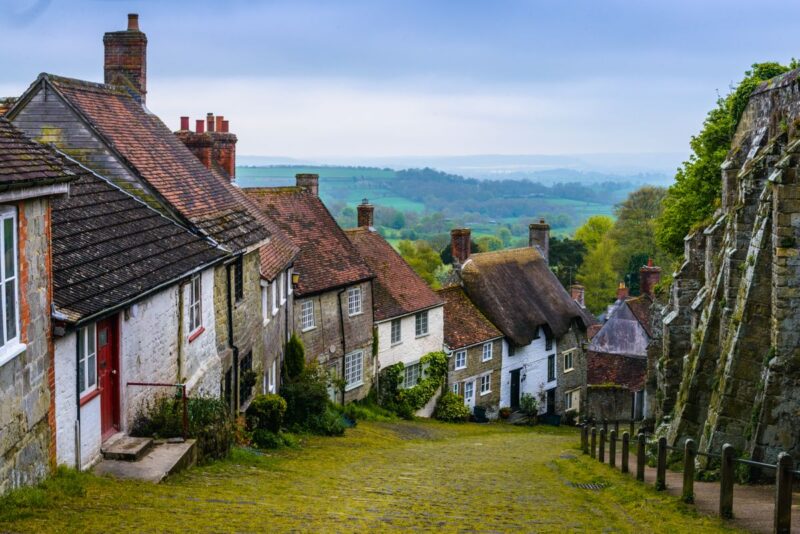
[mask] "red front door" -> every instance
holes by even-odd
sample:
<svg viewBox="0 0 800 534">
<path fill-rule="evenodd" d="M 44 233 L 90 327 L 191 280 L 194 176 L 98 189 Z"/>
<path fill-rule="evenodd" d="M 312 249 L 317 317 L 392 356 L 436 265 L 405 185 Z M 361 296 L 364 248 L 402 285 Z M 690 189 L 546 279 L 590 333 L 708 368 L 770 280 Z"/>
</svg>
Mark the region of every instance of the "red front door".
<svg viewBox="0 0 800 534">
<path fill-rule="evenodd" d="M 117 316 L 97 322 L 97 347 L 99 387 L 101 391 L 101 425 L 102 437 L 104 440 L 120 430 L 119 417 L 119 386 L 117 328 Z"/>
</svg>

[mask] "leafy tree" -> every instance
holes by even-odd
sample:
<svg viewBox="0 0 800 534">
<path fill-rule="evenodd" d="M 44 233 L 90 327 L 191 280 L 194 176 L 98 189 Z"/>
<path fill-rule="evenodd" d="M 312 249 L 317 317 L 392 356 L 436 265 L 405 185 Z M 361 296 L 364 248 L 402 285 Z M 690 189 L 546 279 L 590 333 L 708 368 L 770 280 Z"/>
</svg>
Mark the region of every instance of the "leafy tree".
<svg viewBox="0 0 800 534">
<path fill-rule="evenodd" d="M 301 339 L 293 332 L 290 338 L 285 345 L 284 371 L 287 381 L 292 381 L 300 377 L 304 370 L 305 366 L 305 350 Z"/>
<path fill-rule="evenodd" d="M 661 248 L 675 257 L 683 253 L 683 238 L 694 227 L 702 224 L 709 219 L 719 205 L 721 190 L 721 174 L 720 167 L 730 149 L 734 133 L 752 92 L 761 82 L 786 72 L 789 68 L 774 62 L 754 64 L 745 74 L 744 78 L 727 96 L 718 98 L 715 108 L 706 115 L 701 131 L 689 141 L 692 153 L 677 171 L 675 182 L 669 189 L 663 203 L 663 212 L 656 223 L 656 239 Z"/>
<path fill-rule="evenodd" d="M 426 283 L 433 287 L 438 287 L 438 282 L 436 278 L 436 271 L 443 265 L 440 257 L 432 247 L 425 241 L 419 241 L 413 242 L 404 240 L 399 242 L 398 246 L 400 254 L 403 258 Z"/>
<path fill-rule="evenodd" d="M 440 254 L 440 258 L 442 263 L 446 265 L 452 265 L 453 261 L 452 250 L 452 244 L 450 241 L 445 247 Z M 470 253 L 477 253 L 481 251 L 479 247 L 474 240 L 471 239 L 470 248 Z"/>
<path fill-rule="evenodd" d="M 618 253 L 614 259 L 614 268 L 620 275 L 620 280 L 626 280 L 633 291 L 634 284 L 638 289 L 638 268 L 645 264 L 648 258 L 652 258 L 658 263 L 669 261 L 657 245 L 655 235 L 655 227 L 656 221 L 662 210 L 662 203 L 666 193 L 665 188 L 645 186 L 630 193 L 626 200 L 616 206 L 615 210 L 616 220 L 608 235 L 618 244 Z M 640 262 L 643 255 L 644 261 Z M 630 277 L 632 273 L 634 280 Z"/>
<path fill-rule="evenodd" d="M 617 246 L 615 241 L 606 236 L 592 249 L 588 252 L 578 273 L 577 281 L 585 287 L 585 305 L 594 313 L 600 313 L 612 302 L 616 294 L 618 278 L 617 274 L 613 268 L 612 259 L 617 253 Z"/>
<path fill-rule="evenodd" d="M 583 263 L 587 250 L 584 243 L 575 239 L 551 237 L 549 243 L 549 261 L 551 270 L 554 272 L 564 287 L 568 289 L 570 285 L 574 282 L 577 272 Z"/>
<path fill-rule="evenodd" d="M 504 226 L 498 229 L 496 233 L 497 238 L 501 240 L 503 247 L 510 247 L 512 240 L 512 233 L 510 229 Z"/>
<path fill-rule="evenodd" d="M 488 252 L 502 250 L 504 247 L 503 241 L 499 238 L 494 236 L 480 236 L 476 241 L 479 248 L 481 252 Z"/>
<path fill-rule="evenodd" d="M 611 217 L 600 215 L 596 215 L 588 218 L 586 222 L 575 231 L 575 239 L 584 243 L 587 249 L 591 251 L 596 248 L 613 226 L 614 222 Z"/>
</svg>

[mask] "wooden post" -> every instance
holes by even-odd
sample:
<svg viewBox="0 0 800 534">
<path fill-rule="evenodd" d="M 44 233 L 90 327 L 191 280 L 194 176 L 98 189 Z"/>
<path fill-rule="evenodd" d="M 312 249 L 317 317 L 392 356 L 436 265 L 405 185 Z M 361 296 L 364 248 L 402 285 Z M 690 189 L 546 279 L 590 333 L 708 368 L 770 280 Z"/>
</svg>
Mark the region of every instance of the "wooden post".
<svg viewBox="0 0 800 534">
<path fill-rule="evenodd" d="M 666 437 L 662 437 L 658 439 L 657 462 L 657 469 L 655 490 L 661 491 L 666 489 L 666 474 L 667 446 Z"/>
<path fill-rule="evenodd" d="M 643 433 L 639 433 L 637 437 L 637 469 L 636 476 L 637 480 L 644 482 L 645 478 L 645 457 L 646 453 L 645 446 L 645 436 Z"/>
<path fill-rule="evenodd" d="M 614 423 L 614 429 L 617 434 L 619 434 L 619 420 L 615 420 Z"/>
<path fill-rule="evenodd" d="M 604 419 L 603 422 L 603 431 L 604 429 L 607 434 L 608 432 L 608 423 L 607 419 Z"/>
<path fill-rule="evenodd" d="M 774 516 L 774 525 L 773 532 L 776 534 L 788 534 L 791 530 L 792 485 L 794 476 L 792 472 L 794 469 L 794 462 L 791 456 L 785 452 L 781 452 L 778 456 L 778 460 L 776 468 L 776 490 Z"/>
<path fill-rule="evenodd" d="M 720 494 L 719 513 L 722 518 L 729 519 L 733 517 L 733 497 L 734 475 L 734 447 L 727 443 L 722 446 L 721 473 L 721 483 Z"/>
<path fill-rule="evenodd" d="M 581 447 L 583 454 L 588 454 L 588 424 L 584 423 L 581 428 Z"/>
<path fill-rule="evenodd" d="M 605 463 L 605 453 L 606 433 L 606 429 L 601 429 L 600 434 L 598 459 L 600 463 Z"/>
<path fill-rule="evenodd" d="M 629 473 L 629 445 L 630 435 L 628 432 L 624 432 L 622 436 L 622 441 L 621 464 L 621 473 Z"/>
<path fill-rule="evenodd" d="M 592 427 L 591 432 L 591 458 L 594 459 L 596 458 L 597 432 L 597 428 L 596 427 Z"/>
<path fill-rule="evenodd" d="M 609 453 L 609 463 L 612 468 L 616 466 L 616 451 L 617 433 L 615 429 L 610 432 Z"/>
<path fill-rule="evenodd" d="M 682 500 L 686 503 L 693 503 L 694 499 L 693 484 L 694 480 L 696 451 L 695 442 L 691 439 L 687 439 L 685 443 L 684 453 Z"/>
<path fill-rule="evenodd" d="M 635 420 L 631 419 L 629 425 L 629 432 L 631 436 L 635 435 L 634 428 L 634 421 Z"/>
</svg>

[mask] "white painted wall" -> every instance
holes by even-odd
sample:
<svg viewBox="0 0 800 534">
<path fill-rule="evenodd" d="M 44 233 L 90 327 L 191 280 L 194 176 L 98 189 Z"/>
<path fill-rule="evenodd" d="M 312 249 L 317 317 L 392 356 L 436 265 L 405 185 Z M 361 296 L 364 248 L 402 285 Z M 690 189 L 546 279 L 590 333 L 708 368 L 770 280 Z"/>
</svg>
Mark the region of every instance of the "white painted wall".
<svg viewBox="0 0 800 534">
<path fill-rule="evenodd" d="M 557 380 L 548 381 L 547 370 L 548 355 L 557 353 L 557 342 L 554 338 L 551 350 L 545 350 L 546 342 L 544 333 L 540 331 L 540 337 L 533 340 L 529 345 L 516 348 L 515 355 L 509 356 L 507 340 L 503 339 L 501 379 L 501 392 L 500 407 L 510 406 L 511 371 L 521 368 L 520 396 L 526 392 L 539 399 L 540 392 L 556 387 Z M 547 410 L 545 404 L 540 401 L 540 414 Z M 555 364 L 558 365 L 558 357 Z"/>
<path fill-rule="evenodd" d="M 391 320 L 377 323 L 379 339 L 378 360 L 380 369 L 390 366 L 401 361 L 406 365 L 416 363 L 424 355 L 431 352 L 443 350 L 443 306 L 428 310 L 429 335 L 416 338 L 415 333 L 415 313 L 401 317 L 401 343 L 391 345 Z"/>
<path fill-rule="evenodd" d="M 182 287 L 183 295 L 183 357 L 184 363 L 180 379 L 187 384 L 188 394 L 195 396 L 210 396 L 217 397 L 221 396 L 222 370 L 222 363 L 217 352 L 217 344 L 215 328 L 214 289 L 214 268 L 208 268 L 201 274 L 202 298 L 201 312 L 204 331 L 189 344 L 188 339 L 190 335 L 189 328 L 189 312 L 190 284 L 186 284 Z"/>
</svg>

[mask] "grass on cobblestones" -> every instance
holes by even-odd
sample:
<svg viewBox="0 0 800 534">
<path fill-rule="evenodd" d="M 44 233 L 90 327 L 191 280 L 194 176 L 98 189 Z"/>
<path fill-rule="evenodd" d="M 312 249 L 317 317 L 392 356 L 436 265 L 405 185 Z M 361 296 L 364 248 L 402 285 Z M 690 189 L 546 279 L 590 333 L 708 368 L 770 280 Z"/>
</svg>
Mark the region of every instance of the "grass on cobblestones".
<svg viewBox="0 0 800 534">
<path fill-rule="evenodd" d="M 719 532 L 724 526 L 716 519 L 698 516 L 692 508 L 582 456 L 577 448 L 578 434 L 572 429 L 544 427 L 520 428 L 502 424 L 480 425 L 448 425 L 430 421 L 361 423 L 342 438 L 306 437 L 301 448 L 260 454 L 236 449 L 230 459 L 182 473 L 159 485 L 120 481 L 77 474 L 82 490 L 59 491 L 58 485 L 42 488 L 45 500 L 6 499 L 0 501 L 0 532 L 105 532 L 114 531 L 163 532 L 279 531 L 429 530 L 526 531 Z M 607 487 L 596 491 L 573 486 L 582 483 L 599 483 Z"/>
</svg>

